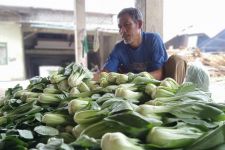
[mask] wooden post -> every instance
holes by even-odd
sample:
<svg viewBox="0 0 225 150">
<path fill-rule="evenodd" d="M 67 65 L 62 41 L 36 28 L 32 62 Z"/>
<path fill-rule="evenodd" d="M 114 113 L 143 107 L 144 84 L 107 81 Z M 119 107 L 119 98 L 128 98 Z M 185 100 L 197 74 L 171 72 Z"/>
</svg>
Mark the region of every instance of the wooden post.
<svg viewBox="0 0 225 150">
<path fill-rule="evenodd" d="M 155 32 L 159 33 L 163 38 L 163 0 L 136 0 L 136 5 L 135 3 L 136 8 L 140 9 L 141 13 L 142 11 L 144 21 L 143 30 L 147 32 Z"/>
<path fill-rule="evenodd" d="M 75 0 L 74 14 L 75 22 L 75 30 L 74 34 L 75 44 L 75 62 L 80 64 L 81 63 L 85 66 L 87 66 L 87 54 L 83 49 L 83 45 L 82 43 L 86 36 L 86 23 L 85 6 L 85 0 Z"/>
</svg>

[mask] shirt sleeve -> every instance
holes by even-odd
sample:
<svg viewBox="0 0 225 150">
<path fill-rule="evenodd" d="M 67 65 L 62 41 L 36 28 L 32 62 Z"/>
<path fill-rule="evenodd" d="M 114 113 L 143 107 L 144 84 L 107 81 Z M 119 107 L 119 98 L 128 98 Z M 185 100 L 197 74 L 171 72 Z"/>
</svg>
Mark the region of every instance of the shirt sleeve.
<svg viewBox="0 0 225 150">
<path fill-rule="evenodd" d="M 167 61 L 168 57 L 164 44 L 161 38 L 158 34 L 154 34 L 153 38 L 152 39 L 152 43 L 151 41 L 152 45 L 151 58 L 151 64 L 147 69 L 147 71 L 154 71 L 158 69 L 162 68 L 166 61 Z"/>
<path fill-rule="evenodd" d="M 119 62 L 119 57 L 116 49 L 114 48 L 111 53 L 107 59 L 105 64 L 104 65 L 103 69 L 105 69 L 109 71 L 110 72 L 118 72 Z"/>
</svg>

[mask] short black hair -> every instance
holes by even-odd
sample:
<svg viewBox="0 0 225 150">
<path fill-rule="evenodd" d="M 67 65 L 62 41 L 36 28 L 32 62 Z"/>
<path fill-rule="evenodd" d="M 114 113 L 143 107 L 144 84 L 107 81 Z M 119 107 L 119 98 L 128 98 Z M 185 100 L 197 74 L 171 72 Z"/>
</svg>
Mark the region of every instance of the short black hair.
<svg viewBox="0 0 225 150">
<path fill-rule="evenodd" d="M 117 16 L 117 18 L 120 18 L 122 15 L 127 14 L 131 17 L 133 21 L 139 21 L 139 20 L 143 21 L 143 19 L 142 14 L 139 9 L 131 7 L 129 8 L 125 8 L 121 10 Z"/>
</svg>

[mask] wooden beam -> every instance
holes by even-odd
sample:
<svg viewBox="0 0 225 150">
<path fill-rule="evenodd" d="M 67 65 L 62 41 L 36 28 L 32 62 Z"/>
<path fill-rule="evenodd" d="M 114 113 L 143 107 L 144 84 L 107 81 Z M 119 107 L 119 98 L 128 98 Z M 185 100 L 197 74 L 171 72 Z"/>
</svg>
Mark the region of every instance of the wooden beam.
<svg viewBox="0 0 225 150">
<path fill-rule="evenodd" d="M 75 62 L 80 64 L 81 63 L 85 66 L 87 66 L 87 55 L 84 51 L 83 53 L 83 47 L 82 42 L 84 39 L 86 35 L 86 19 L 85 10 L 85 0 L 75 0 L 74 14 L 75 22 Z"/>
<path fill-rule="evenodd" d="M 74 51 L 72 50 L 63 50 L 65 49 L 57 50 L 53 50 L 39 49 L 26 49 L 25 52 L 25 54 L 34 55 L 54 55 L 52 54 L 57 55 L 73 55 L 74 53 Z"/>
<path fill-rule="evenodd" d="M 136 0 L 136 2 L 135 6 L 140 9 L 143 15 L 144 23 L 143 30 L 149 32 L 156 32 L 160 34 L 162 38 L 163 34 L 163 0 Z"/>
</svg>

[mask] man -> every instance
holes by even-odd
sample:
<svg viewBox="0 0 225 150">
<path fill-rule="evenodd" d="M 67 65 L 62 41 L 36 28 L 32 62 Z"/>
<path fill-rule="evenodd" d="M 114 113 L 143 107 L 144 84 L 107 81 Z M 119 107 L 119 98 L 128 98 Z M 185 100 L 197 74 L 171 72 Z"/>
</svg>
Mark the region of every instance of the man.
<svg viewBox="0 0 225 150">
<path fill-rule="evenodd" d="M 115 45 L 115 46 L 107 60 L 102 71 L 111 72 L 127 73 L 128 72 L 138 73 L 144 71 L 148 72 L 155 78 L 159 80 L 163 79 L 163 66 L 168 58 L 163 42 L 158 34 L 152 33 L 142 32 L 143 21 L 141 12 L 135 8 L 125 8 L 119 12 L 118 17 L 117 15 L 118 21 L 119 32 L 123 40 Z"/>
<path fill-rule="evenodd" d="M 123 40 L 115 45 L 115 46 L 108 58 L 102 70 L 106 72 L 113 72 L 126 73 L 130 72 L 137 73 L 145 71 L 149 72 L 155 79 L 161 80 L 167 77 L 170 77 L 174 79 L 180 84 L 183 82 L 186 75 L 187 65 L 186 61 L 178 55 L 173 55 L 169 57 L 169 59 L 162 40 L 158 34 L 154 33 L 146 32 L 142 32 L 142 27 L 143 21 L 141 12 L 135 8 L 125 8 L 119 12 L 118 17 L 117 15 L 119 31 L 121 35 Z M 93 79 L 98 79 L 98 75 L 97 73 Z"/>
</svg>

